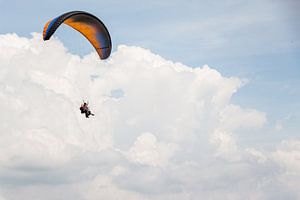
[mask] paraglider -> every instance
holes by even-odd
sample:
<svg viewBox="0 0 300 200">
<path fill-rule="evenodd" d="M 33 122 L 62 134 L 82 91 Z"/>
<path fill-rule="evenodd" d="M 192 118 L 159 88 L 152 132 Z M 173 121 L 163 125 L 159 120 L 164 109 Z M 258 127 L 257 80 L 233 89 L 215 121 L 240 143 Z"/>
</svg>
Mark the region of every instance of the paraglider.
<svg viewBox="0 0 300 200">
<path fill-rule="evenodd" d="M 88 103 L 84 102 L 83 103 L 80 107 L 81 114 L 85 114 L 86 118 L 89 118 L 90 115 L 94 116 L 93 112 L 92 114 L 88 106 Z"/>
<path fill-rule="evenodd" d="M 48 21 L 45 25 L 43 31 L 43 40 L 45 41 L 50 39 L 51 37 L 60 26 L 63 23 L 67 25 L 80 32 L 92 45 L 95 49 L 101 60 L 102 59 L 106 59 L 110 56 L 112 47 L 111 38 L 109 33 L 102 21 L 93 15 L 89 13 L 82 11 L 72 11 L 63 14 Z M 90 115 L 95 116 L 90 110 L 87 103 L 83 102 L 83 103 L 80 107 L 81 114 L 85 114 L 86 118 L 89 118 Z"/>
<path fill-rule="evenodd" d="M 106 59 L 110 56 L 111 52 L 112 46 L 110 35 L 107 29 L 101 20 L 89 13 L 82 11 L 72 11 L 63 14 L 55 18 L 48 21 L 45 25 L 43 31 L 43 40 L 49 40 L 62 23 L 66 24 L 74 29 L 78 31 L 85 37 L 86 37 L 93 46 L 99 55 L 100 59 Z"/>
</svg>

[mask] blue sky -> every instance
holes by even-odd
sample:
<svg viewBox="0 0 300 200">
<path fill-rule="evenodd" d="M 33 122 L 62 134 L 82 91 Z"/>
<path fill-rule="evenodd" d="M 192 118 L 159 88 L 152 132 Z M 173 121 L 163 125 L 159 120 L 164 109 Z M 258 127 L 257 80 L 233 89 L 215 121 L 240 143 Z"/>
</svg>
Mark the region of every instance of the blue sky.
<svg viewBox="0 0 300 200">
<path fill-rule="evenodd" d="M 296 0 L 228 0 L 218 1 L 190 0 L 140 1 L 136 0 L 124 1 L 74 0 L 70 1 L 30 0 L 26 1 L 0 0 L 0 99 L 4 102 L 1 109 L 8 109 L 11 115 L 1 118 L 0 131 L 6 134 L 0 146 L 7 152 L 0 156 L 0 199 L 11 200 L 23 195 L 30 199 L 34 191 L 40 191 L 37 196 L 47 194 L 54 199 L 60 199 L 52 191 L 64 191 L 65 196 L 91 190 L 91 196 L 75 196 L 79 199 L 112 198 L 97 192 L 98 186 L 113 188 L 110 194 L 126 195 L 131 199 L 174 199 L 173 191 L 180 192 L 176 199 L 197 199 L 201 195 L 215 199 L 234 199 L 244 199 L 251 194 L 251 199 L 297 199 L 300 195 L 298 190 L 300 169 L 299 157 L 300 151 L 300 1 Z M 84 10 L 97 16 L 104 22 L 111 34 L 114 54 L 108 63 L 95 63 L 93 55 L 83 56 L 94 51 L 88 42 L 78 33 L 65 26 L 56 32 L 56 38 L 43 47 L 36 35 L 31 36 L 32 32 L 42 33 L 44 24 L 52 18 L 71 10 Z M 90 91 L 97 115 L 94 121 L 88 121 L 89 125 L 73 112 L 81 98 L 83 88 Z M 67 117 L 56 116 L 54 107 L 58 101 L 69 111 Z M 61 41 L 72 53 L 82 55 L 81 60 L 63 52 Z M 95 82 L 89 84 L 88 75 L 95 75 Z M 29 103 L 34 96 L 37 100 L 36 108 Z M 29 177 L 25 181 L 18 175 L 20 171 Z M 40 145 L 45 147 L 41 154 L 36 153 Z M 217 106 L 212 99 L 216 96 L 220 97 Z M 6 41 L 21 43 L 10 46 Z M 30 117 L 19 122 L 26 113 Z M 15 33 L 24 39 L 6 34 Z M 22 187 L 27 180 L 29 187 Z M 117 91 L 118 98 L 111 97 Z M 16 188 L 21 194 L 13 194 Z M 29 45 L 34 51 L 27 51 Z M 46 52 L 53 52 L 48 58 Z M 240 193 L 233 193 L 237 187 Z M 61 75 L 55 71 L 68 73 Z M 50 116 L 43 119 L 46 112 Z M 241 82 L 247 83 L 239 88 Z M 206 80 L 203 74 L 209 74 Z M 146 58 L 144 63 L 139 58 Z M 50 156 L 48 161 L 44 155 Z M 207 64 L 210 68 L 202 67 Z M 233 97 L 226 100 L 233 93 Z"/>
<path fill-rule="evenodd" d="M 278 120 L 283 122 L 288 133 L 294 136 L 299 132 L 300 108 L 299 80 L 300 72 L 300 15 L 298 11 L 300 7 L 300 2 L 295 0 L 280 1 L 276 0 L 250 1 L 203 1 L 195 0 L 187 2 L 181 1 L 91 1 L 86 2 L 82 1 L 7 1 L 2 0 L 0 2 L 1 20 L 0 33 L 10 33 L 14 32 L 21 36 L 29 36 L 31 32 L 41 32 L 45 22 L 51 18 L 70 10 L 83 10 L 91 12 L 102 19 L 111 32 L 114 47 L 114 51 L 119 44 L 133 45 L 146 48 L 170 60 L 183 63 L 194 67 L 206 64 L 216 69 L 226 76 L 236 76 L 249 80 L 248 84 L 235 95 L 233 100 L 246 107 L 255 107 L 268 113 L 270 120 L 274 122 Z M 70 50 L 82 54 L 82 50 L 77 50 L 73 40 L 81 37 L 69 36 L 72 31 L 60 30 L 59 35 Z M 92 51 L 91 47 L 86 47 L 85 53 Z M 85 45 L 81 44 L 80 48 Z"/>
</svg>

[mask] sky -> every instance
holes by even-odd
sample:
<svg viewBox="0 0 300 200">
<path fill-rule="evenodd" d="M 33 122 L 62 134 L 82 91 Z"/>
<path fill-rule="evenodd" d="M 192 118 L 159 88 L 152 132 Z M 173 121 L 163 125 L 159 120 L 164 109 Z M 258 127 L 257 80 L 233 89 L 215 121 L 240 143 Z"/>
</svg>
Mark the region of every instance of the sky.
<svg viewBox="0 0 300 200">
<path fill-rule="evenodd" d="M 10 1 L 0 0 L 0 97 L 2 113 L 0 117 L 0 200 L 31 199 L 153 199 L 299 199 L 300 171 L 300 100 L 300 13 L 300 0 L 208 1 L 125 1 Z M 98 16 L 104 23 L 111 34 L 113 49 L 111 57 L 104 61 L 99 60 L 91 45 L 79 34 L 63 25 L 51 40 L 43 42 L 41 34 L 45 23 L 50 19 L 70 10 L 83 10 Z M 80 113 L 78 108 L 83 99 L 88 99 L 95 116 L 87 120 Z"/>
</svg>

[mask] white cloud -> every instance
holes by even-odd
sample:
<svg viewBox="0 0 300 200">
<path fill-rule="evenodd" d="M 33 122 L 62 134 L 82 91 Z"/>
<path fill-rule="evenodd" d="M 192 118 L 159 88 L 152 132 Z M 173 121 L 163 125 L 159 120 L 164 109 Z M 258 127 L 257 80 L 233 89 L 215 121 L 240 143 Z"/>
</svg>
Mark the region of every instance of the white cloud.
<svg viewBox="0 0 300 200">
<path fill-rule="evenodd" d="M 30 38 L 22 38 L 14 34 L 0 35 L 0 108 L 2 112 L 0 127 L 0 186 L 2 196 L 6 199 L 58 199 L 62 197 L 76 199 L 97 199 L 101 198 L 114 199 L 199 199 L 199 196 L 208 199 L 275 199 L 280 197 L 294 199 L 298 194 L 294 186 L 299 185 L 298 146 L 297 141 L 289 141 L 272 152 L 259 150 L 252 147 L 244 148 L 245 144 L 241 144 L 239 133 L 249 129 L 255 131 L 266 123 L 266 114 L 254 109 L 243 108 L 231 103 L 231 96 L 244 84 L 240 79 L 223 77 L 219 72 L 206 66 L 199 68 L 191 68 L 179 63 L 174 63 L 139 47 L 119 46 L 108 61 L 100 61 L 95 52 L 82 58 L 68 53 L 62 43 L 56 39 L 43 43 L 40 34 L 35 34 Z M 78 111 L 82 99 L 88 99 L 95 117 L 87 119 Z M 275 194 L 271 188 L 276 188 Z"/>
<path fill-rule="evenodd" d="M 278 163 L 286 172 L 287 173 L 293 175 L 299 175 L 300 173 L 300 141 L 296 141 L 292 140 L 290 141 L 283 141 L 281 145 L 273 155 L 275 159 Z"/>
<path fill-rule="evenodd" d="M 157 140 L 156 136 L 150 133 L 145 133 L 138 137 L 134 143 L 133 147 L 131 147 L 128 153 L 125 153 L 129 160 L 140 164 L 152 165 L 153 166 L 161 166 L 161 167 L 167 164 L 169 159 L 169 158 L 173 156 L 177 149 L 177 145 L 169 143 L 167 144 L 161 142 L 157 142 Z"/>
<path fill-rule="evenodd" d="M 281 172 L 278 176 L 278 180 L 284 185 L 289 188 L 290 192 L 295 196 L 295 200 L 300 198 L 299 186 L 300 180 L 300 141 L 298 140 L 290 140 L 288 141 L 283 141 L 277 151 L 272 154 L 274 160 L 278 165 L 280 168 Z"/>
</svg>

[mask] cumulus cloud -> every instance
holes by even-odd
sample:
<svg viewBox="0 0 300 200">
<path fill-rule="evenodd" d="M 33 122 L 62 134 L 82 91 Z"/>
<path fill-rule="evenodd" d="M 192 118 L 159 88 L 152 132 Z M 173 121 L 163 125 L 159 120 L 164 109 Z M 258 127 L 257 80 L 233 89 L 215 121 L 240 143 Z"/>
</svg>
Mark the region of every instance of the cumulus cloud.
<svg viewBox="0 0 300 200">
<path fill-rule="evenodd" d="M 156 166 L 162 166 L 166 165 L 170 157 L 172 157 L 176 150 L 177 145 L 170 143 L 166 144 L 161 142 L 159 143 L 158 144 L 156 136 L 150 133 L 145 133 L 138 137 L 134 143 L 133 147 L 130 148 L 129 152 L 125 153 L 130 161 L 135 162 L 142 164 Z"/>
<path fill-rule="evenodd" d="M 0 108 L 2 112 L 0 127 L 1 138 L 0 143 L 0 198 L 9 199 L 103 199 L 197 199 L 201 197 L 207 199 L 296 199 L 300 197 L 295 187 L 300 184 L 299 175 L 299 141 L 284 141 L 273 152 L 241 144 L 240 133 L 245 130 L 258 131 L 267 121 L 266 114 L 254 109 L 244 108 L 231 102 L 231 97 L 245 83 L 237 77 L 223 77 L 219 72 L 207 66 L 191 68 L 182 64 L 169 61 L 143 48 L 120 45 L 108 60 L 102 62 L 94 52 L 83 57 L 71 54 L 57 38 L 43 43 L 40 34 L 34 33 L 31 38 L 22 38 L 15 34 L 0 35 Z M 95 117 L 87 119 L 79 113 L 79 106 L 83 99 L 88 100 Z"/>
<path fill-rule="evenodd" d="M 300 197 L 299 187 L 300 175 L 300 141 L 298 140 L 288 140 L 286 141 L 281 142 L 279 147 L 272 155 L 272 157 L 278 166 L 281 172 L 277 177 L 279 182 L 286 187 L 290 194 L 294 199 L 299 199 Z"/>
</svg>

